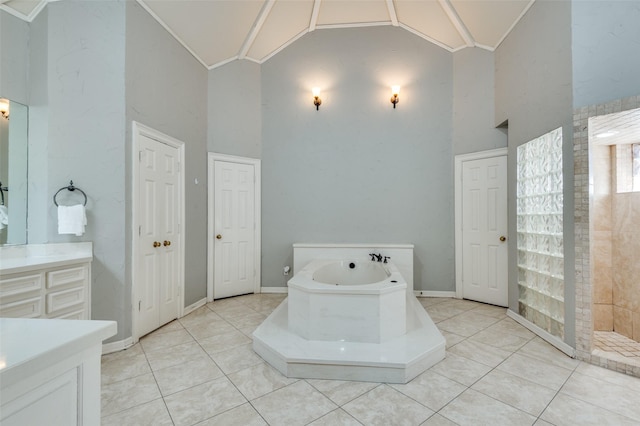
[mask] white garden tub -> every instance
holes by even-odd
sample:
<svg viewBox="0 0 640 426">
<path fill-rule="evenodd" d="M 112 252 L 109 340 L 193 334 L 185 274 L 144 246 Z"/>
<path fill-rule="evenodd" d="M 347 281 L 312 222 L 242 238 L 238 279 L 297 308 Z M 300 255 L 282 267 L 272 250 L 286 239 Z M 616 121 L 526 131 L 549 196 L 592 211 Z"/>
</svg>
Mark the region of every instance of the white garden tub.
<svg viewBox="0 0 640 426">
<path fill-rule="evenodd" d="M 287 377 L 396 383 L 408 382 L 444 358 L 446 341 L 413 293 L 413 244 L 294 244 L 294 269 L 297 273 L 288 283 L 288 296 L 253 333 L 253 348 L 263 359 Z M 379 253 L 392 259 L 394 263 L 386 264 L 367 260 L 369 253 Z"/>
<path fill-rule="evenodd" d="M 316 260 L 309 263 L 288 282 L 289 301 L 288 306 L 289 330 L 306 339 L 313 340 L 380 343 L 406 333 L 406 292 L 407 284 L 393 263 L 386 263 L 356 260 Z"/>
</svg>

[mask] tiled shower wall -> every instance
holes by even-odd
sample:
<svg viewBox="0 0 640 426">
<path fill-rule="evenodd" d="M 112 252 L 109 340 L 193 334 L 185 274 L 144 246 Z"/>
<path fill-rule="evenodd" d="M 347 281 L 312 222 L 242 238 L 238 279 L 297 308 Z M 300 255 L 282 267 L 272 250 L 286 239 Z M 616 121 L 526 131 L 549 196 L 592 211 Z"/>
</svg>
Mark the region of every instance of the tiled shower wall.
<svg viewBox="0 0 640 426">
<path fill-rule="evenodd" d="M 591 240 L 593 275 L 593 309 L 594 331 L 614 331 L 640 343 L 640 266 L 640 192 L 617 192 L 616 175 L 620 174 L 622 165 L 617 160 L 616 152 L 619 148 L 615 145 L 609 146 L 591 145 L 591 156 L 593 187 L 593 201 L 591 215 Z M 629 149 L 629 145 L 623 145 L 622 148 Z M 623 164 L 630 169 L 630 164 Z"/>
<path fill-rule="evenodd" d="M 591 246 L 593 269 L 593 309 L 594 331 L 613 331 L 613 295 L 612 262 L 612 222 L 611 218 L 612 208 L 612 168 L 611 147 L 603 145 L 592 145 L 591 150 L 591 158 L 593 181 L 593 203 L 591 217 Z"/>
<path fill-rule="evenodd" d="M 613 281 L 613 330 L 640 343 L 640 192 L 626 192 L 612 194 L 612 259 Z"/>
<path fill-rule="evenodd" d="M 589 215 L 590 206 L 589 187 L 589 154 L 588 121 L 589 117 L 623 111 L 640 107 L 640 95 L 617 100 L 606 104 L 584 106 L 574 110 L 574 181 L 575 215 L 575 293 L 576 317 L 575 321 L 576 335 L 576 351 L 578 358 L 607 368 L 640 377 L 640 367 L 621 361 L 616 361 L 592 354 L 593 326 L 591 263 L 590 254 L 592 249 L 589 236 L 589 228 L 590 224 Z"/>
</svg>

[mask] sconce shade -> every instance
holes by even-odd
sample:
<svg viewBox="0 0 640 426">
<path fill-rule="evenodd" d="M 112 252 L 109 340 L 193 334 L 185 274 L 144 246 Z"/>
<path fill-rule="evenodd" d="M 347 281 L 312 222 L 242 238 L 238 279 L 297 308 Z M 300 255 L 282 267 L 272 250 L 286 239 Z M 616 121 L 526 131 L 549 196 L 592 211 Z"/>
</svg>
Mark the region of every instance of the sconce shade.
<svg viewBox="0 0 640 426">
<path fill-rule="evenodd" d="M 392 95 L 390 99 L 390 101 L 393 105 L 394 110 L 396 107 L 396 105 L 399 101 L 399 95 L 400 87 L 399 85 L 395 85 L 391 87 L 392 91 Z"/>
<path fill-rule="evenodd" d="M 312 89 L 312 91 L 314 99 L 314 105 L 316 106 L 316 110 L 319 110 L 319 106 L 321 105 L 322 101 L 319 96 L 320 94 L 320 88 L 316 87 Z"/>
<path fill-rule="evenodd" d="M 0 99 L 0 113 L 4 118 L 8 119 L 9 117 L 10 109 L 10 105 L 8 100 L 6 99 Z"/>
</svg>

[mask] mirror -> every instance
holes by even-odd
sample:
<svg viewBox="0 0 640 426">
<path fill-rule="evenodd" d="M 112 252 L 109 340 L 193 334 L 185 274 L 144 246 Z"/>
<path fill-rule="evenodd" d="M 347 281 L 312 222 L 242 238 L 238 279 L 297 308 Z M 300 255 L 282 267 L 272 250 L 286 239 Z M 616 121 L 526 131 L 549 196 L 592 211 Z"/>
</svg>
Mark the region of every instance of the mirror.
<svg viewBox="0 0 640 426">
<path fill-rule="evenodd" d="M 28 110 L 27 106 L 0 97 L 0 239 L 0 245 L 13 244 L 27 244 L 27 198 L 28 176 Z"/>
</svg>

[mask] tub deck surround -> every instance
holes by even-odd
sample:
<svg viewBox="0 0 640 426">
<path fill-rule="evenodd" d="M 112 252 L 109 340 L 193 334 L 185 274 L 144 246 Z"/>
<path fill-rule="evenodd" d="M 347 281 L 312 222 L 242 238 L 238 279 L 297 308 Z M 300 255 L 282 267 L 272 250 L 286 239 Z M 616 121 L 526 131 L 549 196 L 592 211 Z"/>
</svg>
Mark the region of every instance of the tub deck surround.
<svg viewBox="0 0 640 426">
<path fill-rule="evenodd" d="M 11 274 L 31 271 L 37 269 L 58 267 L 83 262 L 90 262 L 93 258 L 93 250 L 91 242 L 81 242 L 79 243 L 32 244 L 16 246 L 4 246 L 0 247 L 0 274 Z"/>
<path fill-rule="evenodd" d="M 287 377 L 366 381 L 393 383 L 406 383 L 438 362 L 445 358 L 445 339 L 414 295 L 406 276 L 413 276 L 413 245 L 317 244 L 295 244 L 294 249 L 294 267 L 297 274 L 289 281 L 289 295 L 253 333 L 253 348 L 262 358 Z M 355 268 L 370 264 L 369 253 L 379 253 L 394 259 L 390 264 L 378 264 L 384 271 L 387 279 L 367 284 L 353 284 L 367 280 L 351 280 L 347 269 L 343 278 L 337 274 L 337 258 L 348 264 L 353 263 Z M 314 279 L 314 272 L 330 266 L 335 271 L 323 276 L 339 279 L 333 284 L 321 283 Z M 351 285 L 340 285 L 340 282 L 351 282 Z M 397 266 L 396 258 L 402 266 Z"/>
<path fill-rule="evenodd" d="M 403 335 L 378 343 L 308 340 L 289 330 L 288 311 L 288 297 L 274 311 L 253 333 L 253 349 L 267 362 L 287 377 L 300 378 L 344 380 L 396 383 L 406 383 L 445 358 L 446 341 L 415 296 L 406 294 L 407 305 L 406 316 L 407 332 Z"/>
</svg>

